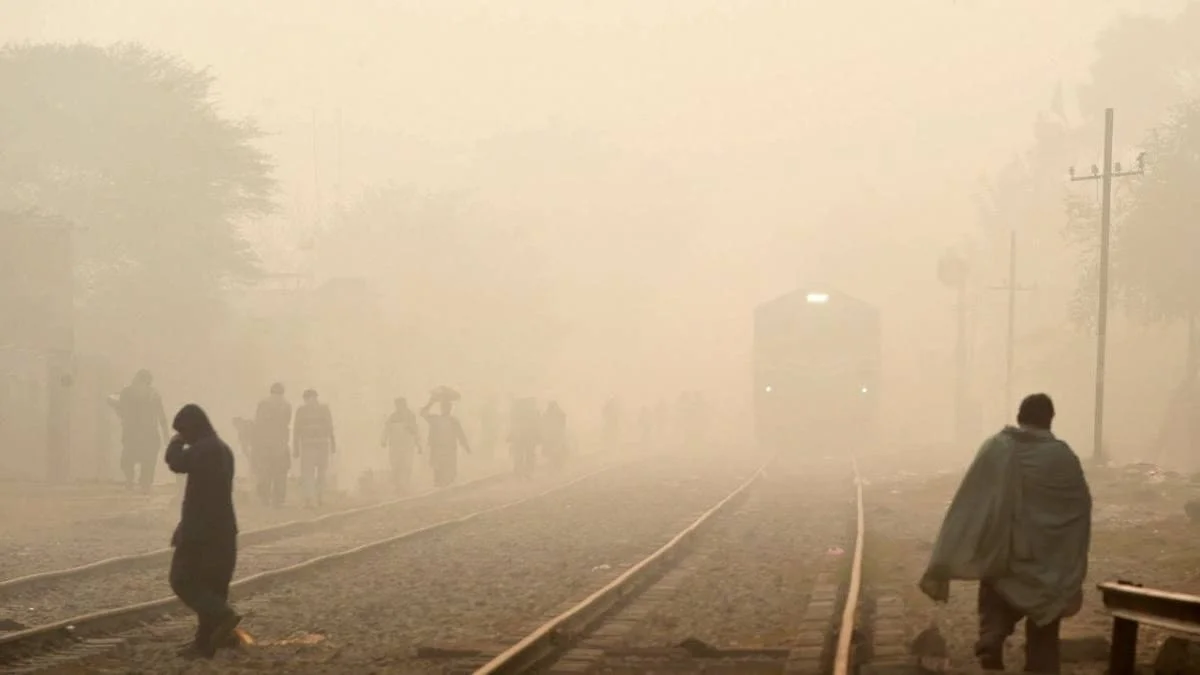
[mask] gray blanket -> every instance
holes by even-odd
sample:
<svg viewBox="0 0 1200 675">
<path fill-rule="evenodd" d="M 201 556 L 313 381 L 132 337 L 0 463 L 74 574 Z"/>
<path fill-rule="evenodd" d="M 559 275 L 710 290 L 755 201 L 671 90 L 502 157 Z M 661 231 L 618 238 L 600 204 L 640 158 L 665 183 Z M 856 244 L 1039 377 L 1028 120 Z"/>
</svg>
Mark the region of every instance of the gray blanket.
<svg viewBox="0 0 1200 675">
<path fill-rule="evenodd" d="M 1070 447 L 1048 431 L 1008 426 L 984 443 L 966 474 L 946 514 L 928 566 L 919 584 L 924 593 L 939 603 L 948 599 L 951 580 L 988 580 L 1002 597 L 1036 624 L 1044 625 L 1077 611 L 1086 572 L 1090 540 L 1092 500 L 1080 462 Z"/>
</svg>

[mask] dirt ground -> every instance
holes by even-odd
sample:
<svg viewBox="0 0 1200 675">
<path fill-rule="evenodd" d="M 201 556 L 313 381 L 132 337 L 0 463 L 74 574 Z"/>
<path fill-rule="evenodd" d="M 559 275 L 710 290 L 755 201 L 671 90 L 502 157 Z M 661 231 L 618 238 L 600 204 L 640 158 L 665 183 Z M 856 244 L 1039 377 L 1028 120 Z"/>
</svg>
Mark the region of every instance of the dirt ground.
<svg viewBox="0 0 1200 675">
<path fill-rule="evenodd" d="M 1107 637 L 1112 627 L 1095 584 L 1120 579 L 1180 592 L 1200 593 L 1200 560 L 1195 551 L 1196 529 L 1183 514 L 1183 503 L 1200 495 L 1200 486 L 1181 476 L 1161 473 L 1149 466 L 1131 466 L 1123 468 L 1086 468 L 1094 500 L 1092 544 L 1084 607 L 1080 614 L 1064 622 L 1063 638 L 1072 639 Z M 954 583 L 949 604 L 940 610 L 915 587 L 927 561 L 942 518 L 961 476 L 965 461 L 959 466 L 923 480 L 912 481 L 910 477 L 877 475 L 866 488 L 867 533 L 866 556 L 874 564 L 866 579 L 904 589 L 906 605 L 914 633 L 936 622 L 948 641 L 952 668 L 972 669 L 974 665 L 973 646 L 976 638 L 975 583 Z M 1139 663 L 1151 663 L 1165 635 L 1144 629 L 1139 644 Z M 1023 662 L 1023 639 L 1020 627 L 1007 646 L 1006 663 L 1011 670 Z M 1102 673 L 1107 665 L 1101 661 L 1064 663 L 1064 673 Z M 1091 654 L 1092 658 L 1105 658 L 1103 651 Z"/>
</svg>

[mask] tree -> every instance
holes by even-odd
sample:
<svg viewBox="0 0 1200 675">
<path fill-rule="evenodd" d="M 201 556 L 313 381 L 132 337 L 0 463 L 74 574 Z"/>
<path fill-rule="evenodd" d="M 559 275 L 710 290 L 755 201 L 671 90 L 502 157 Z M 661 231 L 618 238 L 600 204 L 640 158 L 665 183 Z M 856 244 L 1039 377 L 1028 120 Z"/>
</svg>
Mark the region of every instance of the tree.
<svg viewBox="0 0 1200 675">
<path fill-rule="evenodd" d="M 115 348 L 130 339 L 129 323 L 135 321 L 158 340 L 163 330 L 179 321 L 183 307 L 196 325 L 219 309 L 229 284 L 254 278 L 257 271 L 256 257 L 238 230 L 244 223 L 271 211 L 274 185 L 269 159 L 253 145 L 260 133 L 253 123 L 222 118 L 212 97 L 213 76 L 174 57 L 127 43 L 107 48 L 80 44 L 11 46 L 0 50 L 0 208 L 18 211 L 32 208 L 74 221 L 80 302 L 91 332 L 102 347 Z"/>
<path fill-rule="evenodd" d="M 1200 195 L 1196 193 L 1195 186 L 1200 179 L 1200 100 L 1182 106 L 1175 117 L 1151 132 L 1145 144 L 1149 164 L 1147 174 L 1132 187 L 1114 251 L 1127 306 L 1147 321 L 1193 320 L 1200 315 L 1200 272 L 1197 268 L 1195 254 L 1200 248 Z"/>
</svg>

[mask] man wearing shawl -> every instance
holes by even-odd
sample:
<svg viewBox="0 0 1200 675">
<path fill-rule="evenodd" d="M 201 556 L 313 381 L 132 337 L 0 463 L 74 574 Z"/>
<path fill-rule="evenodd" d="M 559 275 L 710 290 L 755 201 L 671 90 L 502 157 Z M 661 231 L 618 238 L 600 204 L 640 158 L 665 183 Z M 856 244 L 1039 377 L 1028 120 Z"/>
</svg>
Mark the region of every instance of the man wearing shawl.
<svg viewBox="0 0 1200 675">
<path fill-rule="evenodd" d="M 975 651 L 984 670 L 1003 670 L 1003 645 L 1021 619 L 1025 619 L 1027 672 L 1059 673 L 1059 630 L 1062 619 L 1076 614 L 1081 607 L 1090 538 L 1092 499 L 1080 462 L 1070 447 L 1050 432 L 1055 407 L 1046 394 L 1033 394 L 1021 402 L 1016 425 L 1005 428 L 984 443 L 967 472 L 947 512 L 926 571 L 919 584 L 923 592 L 938 603 L 948 600 L 950 580 L 978 581 L 979 638 Z"/>
</svg>

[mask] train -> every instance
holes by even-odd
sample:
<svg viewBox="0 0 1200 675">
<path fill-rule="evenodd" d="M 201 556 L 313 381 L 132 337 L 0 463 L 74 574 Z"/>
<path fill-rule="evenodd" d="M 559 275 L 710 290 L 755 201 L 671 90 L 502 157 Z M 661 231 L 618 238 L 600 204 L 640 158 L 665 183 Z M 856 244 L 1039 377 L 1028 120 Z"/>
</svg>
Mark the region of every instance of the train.
<svg viewBox="0 0 1200 675">
<path fill-rule="evenodd" d="M 754 311 L 753 364 L 753 398 L 755 437 L 761 449 L 788 454 L 806 454 L 821 446 L 826 451 L 850 450 L 852 446 L 873 442 L 878 430 L 882 336 L 879 310 L 872 304 L 828 288 L 802 288 L 761 304 Z"/>
</svg>

